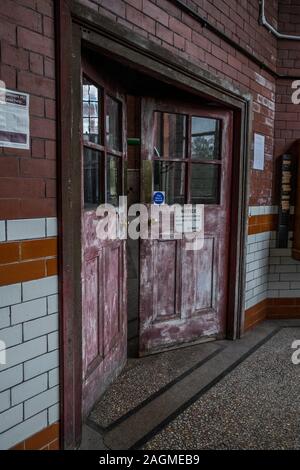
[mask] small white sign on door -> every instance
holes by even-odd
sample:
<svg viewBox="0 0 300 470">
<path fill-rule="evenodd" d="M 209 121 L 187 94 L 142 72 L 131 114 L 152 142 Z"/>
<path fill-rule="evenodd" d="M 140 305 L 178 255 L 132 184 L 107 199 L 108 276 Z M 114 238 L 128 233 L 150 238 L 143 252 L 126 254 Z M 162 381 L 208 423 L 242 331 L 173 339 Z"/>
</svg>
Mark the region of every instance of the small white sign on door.
<svg viewBox="0 0 300 470">
<path fill-rule="evenodd" d="M 265 147 L 265 136 L 260 134 L 255 133 L 254 136 L 254 154 L 253 169 L 260 170 L 264 170 Z"/>
<path fill-rule="evenodd" d="M 181 211 L 178 208 L 175 212 L 175 218 L 174 225 L 175 231 L 179 233 L 200 232 L 203 228 L 204 216 L 204 212 L 203 205 L 198 205 L 194 206 L 190 205 L 186 205 Z"/>
<path fill-rule="evenodd" d="M 0 147 L 6 147 L 24 149 L 29 149 L 30 144 L 29 125 L 29 96 L 28 94 L 3 88 L 0 88 Z"/>
</svg>

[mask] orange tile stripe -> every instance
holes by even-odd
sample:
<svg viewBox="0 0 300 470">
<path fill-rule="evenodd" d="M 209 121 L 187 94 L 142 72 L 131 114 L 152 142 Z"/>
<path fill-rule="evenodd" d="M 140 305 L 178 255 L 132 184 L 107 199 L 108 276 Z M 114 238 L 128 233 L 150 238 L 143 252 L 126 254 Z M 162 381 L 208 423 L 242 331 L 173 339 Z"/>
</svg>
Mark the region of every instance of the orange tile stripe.
<svg viewBox="0 0 300 470">
<path fill-rule="evenodd" d="M 265 319 L 267 314 L 267 309 L 268 299 L 266 299 L 250 308 L 245 311 L 245 319 L 244 330 L 246 331 L 253 327 Z"/>
<path fill-rule="evenodd" d="M 46 261 L 46 268 L 47 274 L 45 275 L 49 276 L 56 275 L 58 271 L 57 258 L 52 258 L 47 260 Z"/>
<path fill-rule="evenodd" d="M 57 274 L 57 237 L 45 239 L 0 243 L 0 286 L 37 279 Z"/>
<path fill-rule="evenodd" d="M 275 299 L 269 299 L 268 306 L 267 314 L 267 318 L 274 319 L 284 319 L 288 318 L 293 319 L 300 318 L 300 298 L 281 298 Z"/>
<path fill-rule="evenodd" d="M 28 241 L 20 242 L 20 251 L 21 259 L 25 260 L 28 259 L 33 259 L 37 258 L 53 256 L 57 256 L 57 238 L 50 238 L 46 239 Z"/>
<path fill-rule="evenodd" d="M 10 450 L 59 450 L 59 424 L 55 423 L 30 437 L 24 441 L 21 442 L 12 448 Z"/>
<path fill-rule="evenodd" d="M 245 323 L 244 327 L 245 331 L 246 331 L 253 327 L 265 319 L 287 319 L 300 318 L 300 298 L 275 298 L 271 299 L 266 299 L 245 311 Z"/>
<path fill-rule="evenodd" d="M 264 232 L 269 231 L 273 231 L 277 229 L 277 224 L 278 218 L 277 214 L 270 214 L 266 215 L 250 216 L 248 220 L 248 234 L 250 235 Z"/>
</svg>

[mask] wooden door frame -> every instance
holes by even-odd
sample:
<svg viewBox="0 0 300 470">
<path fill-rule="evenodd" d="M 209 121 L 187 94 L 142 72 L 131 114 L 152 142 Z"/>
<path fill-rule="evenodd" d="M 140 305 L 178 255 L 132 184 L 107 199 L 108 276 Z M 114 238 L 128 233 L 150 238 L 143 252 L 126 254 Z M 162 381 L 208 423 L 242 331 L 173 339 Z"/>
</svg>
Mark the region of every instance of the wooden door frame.
<svg viewBox="0 0 300 470">
<path fill-rule="evenodd" d="M 252 105 L 252 97 L 247 91 L 242 90 L 168 51 L 149 40 L 74 0 L 57 0 L 55 4 L 56 26 L 57 130 L 59 257 L 60 325 L 61 444 L 64 449 L 73 449 L 80 445 L 82 428 L 81 405 L 82 352 L 81 347 L 81 207 L 81 161 L 80 138 L 81 113 L 80 100 L 81 47 L 83 43 L 105 55 L 146 74 L 181 89 L 210 99 L 230 107 L 234 110 L 234 147 L 232 179 L 235 183 L 232 187 L 231 225 L 232 229 L 229 259 L 231 286 L 229 290 L 228 315 L 227 322 L 228 338 L 235 339 L 243 335 L 244 315 L 245 256 L 248 215 L 248 178 L 249 172 Z"/>
</svg>

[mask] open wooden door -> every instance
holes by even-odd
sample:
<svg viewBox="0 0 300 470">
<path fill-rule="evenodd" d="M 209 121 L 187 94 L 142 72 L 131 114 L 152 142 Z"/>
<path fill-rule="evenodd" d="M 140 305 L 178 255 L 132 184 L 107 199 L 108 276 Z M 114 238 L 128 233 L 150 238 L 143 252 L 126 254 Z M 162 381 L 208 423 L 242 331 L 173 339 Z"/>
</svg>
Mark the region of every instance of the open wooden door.
<svg viewBox="0 0 300 470">
<path fill-rule="evenodd" d="M 141 240 L 140 259 L 140 319 L 139 354 L 145 355 L 208 337 L 225 337 L 228 279 L 228 251 L 230 228 L 231 160 L 232 148 L 232 112 L 212 108 L 203 108 L 185 104 L 144 98 L 142 102 L 142 156 L 142 181 L 141 192 L 144 202 L 150 204 L 152 191 L 165 191 L 166 204 L 204 204 L 204 223 L 203 248 L 194 251 L 187 248 L 188 239 L 167 239 Z M 149 225 L 158 221 L 151 219 Z"/>
<path fill-rule="evenodd" d="M 83 413 L 85 417 L 95 402 L 121 370 L 125 363 L 127 355 L 126 271 L 125 241 L 120 238 L 103 240 L 96 237 L 97 216 L 96 210 L 100 203 L 108 203 L 116 207 L 119 205 L 119 196 L 125 194 L 124 175 L 127 151 L 126 136 L 126 111 L 124 95 L 114 77 L 105 75 L 104 69 L 83 60 L 82 91 L 82 172 L 83 184 L 82 207 L 82 292 L 83 303 L 82 308 L 83 316 L 82 321 L 83 329 L 82 334 L 83 362 L 82 379 Z"/>
</svg>

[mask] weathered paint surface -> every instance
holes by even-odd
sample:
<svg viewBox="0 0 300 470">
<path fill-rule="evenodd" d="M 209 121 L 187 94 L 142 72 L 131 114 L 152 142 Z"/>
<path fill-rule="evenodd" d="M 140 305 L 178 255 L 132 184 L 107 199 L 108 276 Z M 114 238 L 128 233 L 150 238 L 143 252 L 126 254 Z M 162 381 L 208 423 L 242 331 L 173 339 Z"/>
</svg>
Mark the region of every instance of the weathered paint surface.
<svg viewBox="0 0 300 470">
<path fill-rule="evenodd" d="M 177 103 L 170 104 L 144 99 L 142 109 L 142 159 L 151 161 L 154 138 L 153 110 L 185 113 L 195 116 L 213 117 L 222 120 L 222 133 L 221 156 L 222 160 L 221 175 L 220 205 L 205 205 L 204 245 L 200 251 L 186 251 L 186 240 L 141 240 L 140 271 L 140 355 L 150 354 L 169 347 L 173 347 L 182 343 L 194 341 L 206 336 L 224 337 L 226 325 L 228 279 L 228 253 L 230 221 L 231 159 L 232 117 L 230 112 L 184 106 Z M 142 188 L 144 195 L 150 192 L 147 188 Z"/>
<path fill-rule="evenodd" d="M 127 323 L 126 300 L 126 272 L 125 241 L 119 240 L 101 241 L 96 238 L 95 224 L 98 220 L 94 211 L 83 212 L 83 270 L 82 274 L 83 298 L 83 403 L 83 414 L 86 415 L 99 397 L 116 377 L 124 365 L 127 357 Z"/>
<path fill-rule="evenodd" d="M 101 240 L 97 237 L 96 228 L 98 221 L 95 210 L 82 210 L 82 323 L 83 327 L 82 336 L 82 354 L 83 358 L 82 381 L 82 406 L 83 416 L 86 416 L 96 401 L 120 372 L 125 364 L 127 357 L 127 320 L 126 245 L 124 240 L 116 239 Z M 82 60 L 84 73 L 95 83 L 102 87 L 103 92 L 119 100 L 122 104 L 122 153 L 121 157 L 122 193 L 124 195 L 124 173 L 127 154 L 126 129 L 126 113 L 125 98 L 119 87 L 117 79 L 91 60 L 83 56 Z M 106 146 L 99 148 L 103 156 L 114 152 Z M 106 142 L 104 137 L 105 133 L 102 127 L 102 141 Z M 104 120 L 101 114 L 101 126 Z M 100 184 L 106 186 L 102 179 Z"/>
</svg>

